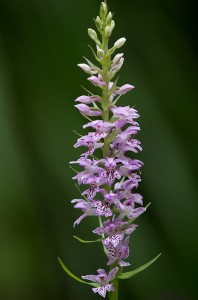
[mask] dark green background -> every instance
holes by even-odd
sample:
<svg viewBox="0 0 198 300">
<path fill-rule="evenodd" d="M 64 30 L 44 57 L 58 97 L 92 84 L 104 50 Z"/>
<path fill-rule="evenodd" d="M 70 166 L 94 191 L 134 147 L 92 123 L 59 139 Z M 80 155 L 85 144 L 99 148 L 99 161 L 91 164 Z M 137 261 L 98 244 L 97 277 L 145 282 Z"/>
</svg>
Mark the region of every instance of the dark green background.
<svg viewBox="0 0 198 300">
<path fill-rule="evenodd" d="M 1 193 L 0 206 L 0 300 L 55 300 L 100 299 L 92 293 L 90 288 L 74 281 L 63 272 L 57 262 L 57 256 L 61 257 L 69 268 L 78 276 L 95 273 L 97 268 L 105 266 L 105 259 L 99 244 L 84 245 L 73 239 L 73 234 L 86 238 L 92 238 L 91 231 L 95 225 L 93 219 L 87 219 L 74 230 L 71 226 L 80 213 L 72 208 L 70 201 L 79 195 L 71 179 L 73 173 L 68 167 L 68 162 L 77 158 L 81 151 L 72 149 L 77 136 L 73 133 L 73 129 L 81 133 L 84 120 L 73 106 L 75 98 L 83 94 L 81 83 L 91 90 L 91 86 L 86 80 L 86 75 L 75 66 L 83 60 L 82 55 L 93 58 L 87 45 L 90 41 L 87 35 L 87 28 L 93 26 L 93 19 L 98 13 L 100 1 L 94 0 L 75 1 L 59 0 L 0 0 L 0 132 L 1 144 L 0 189 Z M 198 278 L 197 209 L 197 88 L 196 43 L 196 1 L 191 0 L 131 1 L 108 0 L 110 8 L 115 14 L 116 28 L 111 43 L 124 35 L 127 39 L 124 49 L 125 63 L 120 75 L 120 84 L 131 83 L 137 87 L 134 91 L 123 97 L 123 105 L 135 105 L 141 115 L 140 123 L 142 131 L 139 137 L 143 144 L 144 152 L 138 156 L 145 164 L 142 173 L 142 182 L 139 190 L 144 196 L 145 204 L 153 202 L 148 211 L 138 221 L 139 226 L 131 240 L 131 253 L 130 260 L 133 268 L 137 267 L 151 259 L 160 252 L 164 253 L 154 266 L 130 280 L 121 282 L 120 287 L 120 299 L 147 300 L 196 300 Z"/>
</svg>

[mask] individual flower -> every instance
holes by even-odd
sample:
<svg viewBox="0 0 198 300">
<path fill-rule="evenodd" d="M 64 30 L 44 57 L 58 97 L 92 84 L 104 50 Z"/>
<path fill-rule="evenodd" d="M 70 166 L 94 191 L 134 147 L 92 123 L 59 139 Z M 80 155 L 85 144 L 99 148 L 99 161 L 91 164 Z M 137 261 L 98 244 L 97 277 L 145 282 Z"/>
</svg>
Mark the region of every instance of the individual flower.
<svg viewBox="0 0 198 300">
<path fill-rule="evenodd" d="M 106 293 L 108 292 L 115 291 L 115 288 L 114 288 L 112 283 L 110 283 L 115 277 L 119 269 L 118 267 L 117 267 L 113 269 L 107 274 L 105 270 L 103 269 L 97 269 L 98 275 L 88 275 L 82 276 L 83 279 L 91 281 L 99 284 L 99 286 L 95 288 L 93 288 L 91 289 L 95 292 L 93 293 L 97 293 L 100 295 L 104 298 L 106 297 Z"/>
<path fill-rule="evenodd" d="M 101 138 L 103 138 L 108 134 L 104 133 L 98 133 L 98 134 L 93 132 L 89 132 L 88 135 L 80 137 L 77 142 L 74 146 L 76 148 L 80 146 L 84 146 L 88 147 L 88 151 L 87 152 L 82 154 L 81 156 L 87 156 L 93 154 L 95 150 L 102 147 L 104 143 L 100 142 L 99 142 Z"/>
<path fill-rule="evenodd" d="M 114 126 L 114 124 L 109 122 L 106 122 L 102 120 L 97 120 L 90 122 L 84 125 L 83 128 L 91 127 L 95 129 L 96 131 L 96 133 L 108 133 Z"/>
<path fill-rule="evenodd" d="M 83 212 L 83 213 L 74 223 L 74 227 L 80 223 L 86 216 L 92 216 L 96 215 L 96 210 L 92 207 L 91 203 L 88 202 L 83 199 L 74 199 L 70 202 L 75 203 L 74 208 L 78 208 L 82 210 Z"/>
<path fill-rule="evenodd" d="M 123 242 L 122 241 L 115 246 L 117 247 L 115 247 L 111 244 L 109 244 L 106 246 L 108 254 L 107 253 L 109 260 L 107 264 L 107 265 L 111 265 L 117 262 L 120 267 L 130 266 L 129 265 L 131 264 L 122 260 L 128 258 L 129 254 L 129 245 L 128 247 L 129 240 L 129 236 L 125 238 Z"/>
<path fill-rule="evenodd" d="M 146 209 L 143 207 L 136 207 L 135 209 L 135 194 L 132 194 L 130 198 L 124 201 L 123 203 L 119 201 L 119 203 L 117 200 L 116 206 L 117 210 L 121 213 L 122 217 L 126 217 L 125 216 L 129 219 L 137 218 L 138 217 L 143 213 L 144 213 Z"/>
<path fill-rule="evenodd" d="M 115 247 L 119 244 L 119 242 L 123 240 L 125 234 L 128 235 L 129 235 L 136 229 L 137 225 L 133 224 L 128 224 L 127 222 L 118 220 L 111 220 L 109 219 L 103 223 L 103 227 L 98 227 L 92 232 L 101 235 L 105 234 L 105 236 L 108 236 L 101 242 L 106 246 L 112 244 L 114 248 Z"/>
<path fill-rule="evenodd" d="M 112 107 L 111 110 L 113 113 L 114 117 L 117 117 L 122 119 L 126 119 L 126 120 L 139 118 L 139 113 L 138 115 L 137 110 L 134 109 L 129 107 L 130 106 L 126 106 L 122 107 Z"/>
</svg>

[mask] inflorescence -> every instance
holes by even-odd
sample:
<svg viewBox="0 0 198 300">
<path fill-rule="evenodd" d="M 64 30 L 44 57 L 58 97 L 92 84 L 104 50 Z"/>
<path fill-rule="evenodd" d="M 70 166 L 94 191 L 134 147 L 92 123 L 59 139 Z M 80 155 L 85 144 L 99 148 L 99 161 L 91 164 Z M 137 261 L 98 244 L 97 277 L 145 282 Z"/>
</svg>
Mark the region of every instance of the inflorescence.
<svg viewBox="0 0 198 300">
<path fill-rule="evenodd" d="M 136 122 L 139 117 L 137 110 L 129 106 L 118 106 L 118 102 L 121 96 L 134 89 L 134 85 L 126 84 L 118 86 L 118 78 L 116 75 L 123 65 L 124 60 L 123 53 L 114 54 L 117 50 L 123 46 L 126 40 L 124 37 L 116 41 L 113 46 L 109 48 L 109 40 L 115 25 L 112 13 L 108 11 L 106 2 L 101 2 L 100 13 L 95 20 L 95 24 L 99 35 L 92 29 L 88 29 L 88 33 L 90 37 L 96 44 L 96 51 L 91 48 L 97 62 L 95 65 L 86 58 L 86 62 L 77 65 L 89 75 L 88 80 L 91 84 L 98 88 L 100 92 L 97 95 L 88 91 L 86 95 L 80 96 L 75 100 L 77 104 L 75 106 L 89 122 L 82 127 L 89 132 L 79 138 L 74 146 L 75 148 L 83 146 L 85 150 L 77 161 L 70 162 L 74 171 L 73 164 L 79 165 L 80 169 L 73 178 L 77 183 L 81 192 L 81 198 L 72 200 L 75 208 L 79 209 L 82 213 L 78 219 L 74 222 L 74 226 L 78 225 L 86 216 L 95 216 L 99 218 L 99 226 L 93 230 L 94 234 L 99 235 L 98 240 L 102 244 L 107 257 L 107 266 L 111 266 L 108 275 L 104 269 L 98 269 L 98 275 L 86 275 L 81 278 L 92 282 L 94 293 L 98 293 L 104 298 L 107 292 L 115 293 L 117 288 L 117 279 L 122 277 L 123 267 L 131 265 L 127 260 L 129 253 L 129 241 L 132 234 L 138 226 L 133 221 L 147 210 L 143 205 L 143 197 L 136 190 L 141 180 L 140 172 L 143 162 L 134 158 L 132 154 L 142 150 L 141 143 L 136 137 L 140 129 L 139 124 Z M 110 299 L 119 299 L 115 297 Z"/>
</svg>

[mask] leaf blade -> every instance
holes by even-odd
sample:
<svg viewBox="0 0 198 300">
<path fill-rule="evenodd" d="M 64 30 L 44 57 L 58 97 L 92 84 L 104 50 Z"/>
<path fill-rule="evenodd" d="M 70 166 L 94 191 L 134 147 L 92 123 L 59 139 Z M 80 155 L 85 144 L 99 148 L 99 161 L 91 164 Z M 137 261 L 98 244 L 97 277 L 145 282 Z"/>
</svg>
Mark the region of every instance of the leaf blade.
<svg viewBox="0 0 198 300">
<path fill-rule="evenodd" d="M 85 243 L 91 243 L 100 242 L 104 239 L 100 238 L 102 239 L 92 240 L 84 240 L 76 236 L 72 236 L 80 242 Z"/>
<path fill-rule="evenodd" d="M 87 284 L 95 287 L 98 287 L 99 285 L 95 283 L 87 282 L 81 279 L 72 273 L 65 265 L 62 260 L 58 257 L 58 260 L 61 266 L 66 273 L 71 277 L 77 281 L 81 283 Z"/>
<path fill-rule="evenodd" d="M 135 270 L 124 273 L 123 273 L 119 276 L 117 277 L 120 279 L 126 279 L 130 278 L 134 276 L 140 272 L 147 268 L 157 260 L 161 255 L 161 253 L 159 254 L 153 259 L 147 263 L 136 269 Z"/>
</svg>

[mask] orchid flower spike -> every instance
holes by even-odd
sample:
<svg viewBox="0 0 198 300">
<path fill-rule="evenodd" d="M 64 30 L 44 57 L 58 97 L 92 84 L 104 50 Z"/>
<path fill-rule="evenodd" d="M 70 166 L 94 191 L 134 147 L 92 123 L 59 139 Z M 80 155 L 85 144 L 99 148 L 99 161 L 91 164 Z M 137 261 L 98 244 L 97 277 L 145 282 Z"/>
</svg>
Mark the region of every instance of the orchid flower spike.
<svg viewBox="0 0 198 300">
<path fill-rule="evenodd" d="M 90 28 L 88 30 L 88 35 L 95 44 L 92 50 L 97 63 L 93 63 L 86 59 L 86 63 L 77 64 L 88 75 L 88 84 L 94 86 L 94 90 L 98 89 L 97 95 L 91 92 L 77 97 L 75 106 L 83 116 L 90 121 L 82 127 L 87 132 L 79 137 L 73 148 L 84 147 L 79 159 L 70 163 L 80 166 L 72 179 L 77 181 L 76 185 L 80 194 L 79 199 L 73 199 L 74 208 L 79 210 L 80 214 L 74 222 L 75 227 L 90 216 L 98 219 L 100 225 L 92 231 L 98 237 L 93 241 L 86 241 L 76 237 L 78 241 L 85 243 L 96 242 L 101 244 L 107 259 L 106 265 L 111 267 L 109 273 L 103 269 L 98 269 L 98 275 L 85 275 L 79 278 L 71 273 L 59 258 L 59 260 L 65 271 L 76 280 L 92 286 L 92 291 L 105 298 L 108 293 L 110 300 L 118 300 L 118 280 L 129 278 L 146 268 L 157 259 L 159 255 L 148 263 L 138 269 L 124 273 L 123 269 L 131 264 L 127 261 L 130 251 L 130 242 L 137 227 L 134 221 L 145 212 L 148 205 L 144 208 L 143 197 L 137 191 L 141 181 L 140 170 L 144 163 L 136 158 L 136 153 L 142 150 L 141 142 L 137 138 L 140 128 L 137 120 L 140 116 L 134 107 L 118 105 L 120 98 L 135 88 L 129 83 L 119 85 L 115 75 L 121 68 L 124 62 L 123 53 L 114 53 L 125 44 L 127 38 L 123 37 L 115 41 L 112 48 L 108 49 L 109 39 L 115 27 L 112 13 L 108 11 L 107 1 L 101 3 L 99 16 L 95 18 L 96 31 Z"/>
</svg>

